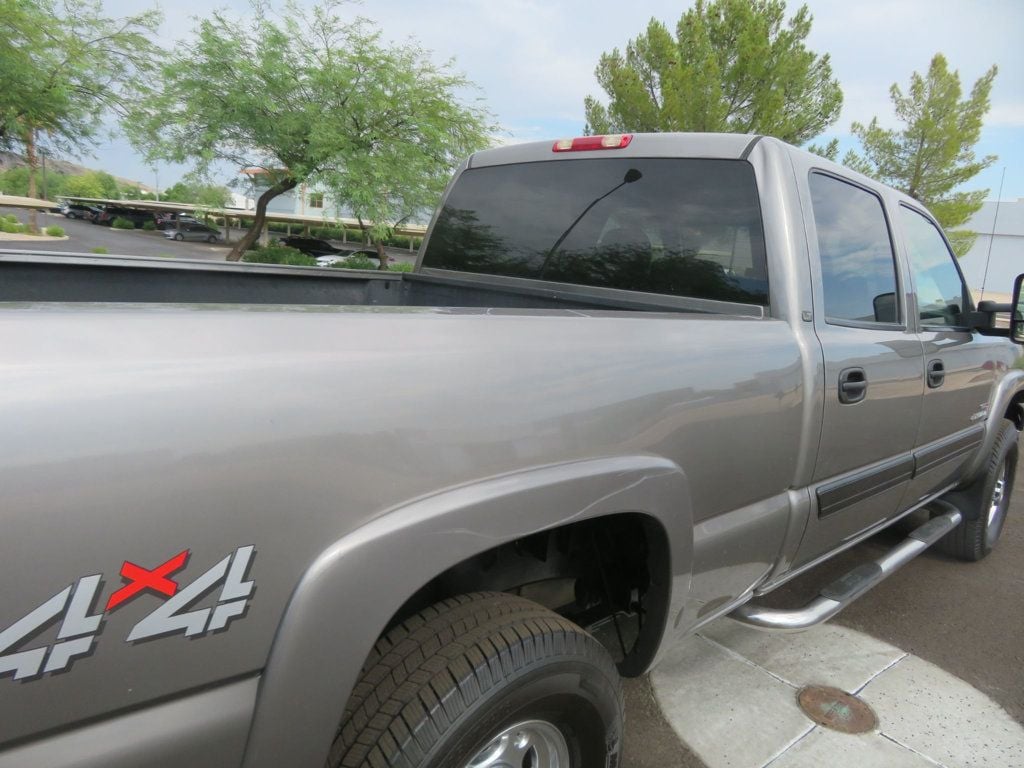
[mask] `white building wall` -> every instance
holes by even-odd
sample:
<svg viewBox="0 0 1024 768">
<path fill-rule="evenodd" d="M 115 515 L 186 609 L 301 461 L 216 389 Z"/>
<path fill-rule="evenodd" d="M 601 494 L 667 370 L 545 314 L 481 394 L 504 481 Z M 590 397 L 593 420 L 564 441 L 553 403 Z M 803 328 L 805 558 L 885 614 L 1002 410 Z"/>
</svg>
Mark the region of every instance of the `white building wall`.
<svg viewBox="0 0 1024 768">
<path fill-rule="evenodd" d="M 960 265 L 970 288 L 980 290 L 984 284 L 986 294 L 1011 294 L 1015 277 L 1024 271 L 1024 198 L 1013 201 L 1002 201 L 998 206 L 998 218 L 996 214 L 997 203 L 993 201 L 987 202 L 964 227 L 977 232 L 978 236 L 972 248 L 960 261 Z M 988 267 L 986 277 L 986 262 Z"/>
</svg>

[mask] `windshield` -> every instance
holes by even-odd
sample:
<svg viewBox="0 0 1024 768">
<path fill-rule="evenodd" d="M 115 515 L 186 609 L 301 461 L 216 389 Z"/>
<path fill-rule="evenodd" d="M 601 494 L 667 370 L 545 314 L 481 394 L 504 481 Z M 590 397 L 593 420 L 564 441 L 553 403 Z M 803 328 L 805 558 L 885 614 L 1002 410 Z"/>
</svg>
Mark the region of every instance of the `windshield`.
<svg viewBox="0 0 1024 768">
<path fill-rule="evenodd" d="M 735 160 L 614 158 L 552 161 L 469 169 L 460 176 L 437 220 L 423 259 L 423 267 L 767 305 L 768 289 L 764 239 L 753 170 L 748 162 Z"/>
</svg>

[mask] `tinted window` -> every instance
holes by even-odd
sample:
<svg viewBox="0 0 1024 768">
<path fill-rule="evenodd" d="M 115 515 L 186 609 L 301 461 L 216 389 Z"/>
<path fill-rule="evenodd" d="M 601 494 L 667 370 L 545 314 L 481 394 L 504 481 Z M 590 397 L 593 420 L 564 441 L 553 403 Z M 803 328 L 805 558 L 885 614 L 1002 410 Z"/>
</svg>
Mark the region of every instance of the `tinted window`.
<svg viewBox="0 0 1024 768">
<path fill-rule="evenodd" d="M 898 323 L 896 275 L 893 251 L 881 201 L 877 196 L 851 184 L 820 174 L 810 174 L 810 189 L 821 264 L 826 319 L 832 321 L 877 322 Z"/>
<path fill-rule="evenodd" d="M 747 162 L 729 160 L 604 158 L 552 161 L 471 169 L 461 175 L 437 220 L 422 263 L 428 267 L 767 305 L 768 289 L 764 239 L 753 170 Z"/>
<path fill-rule="evenodd" d="M 919 316 L 923 325 L 960 325 L 962 321 L 962 312 L 967 305 L 965 287 L 952 255 L 936 226 L 929 220 L 914 210 L 901 206 L 901 221 L 905 236 L 916 290 Z"/>
</svg>

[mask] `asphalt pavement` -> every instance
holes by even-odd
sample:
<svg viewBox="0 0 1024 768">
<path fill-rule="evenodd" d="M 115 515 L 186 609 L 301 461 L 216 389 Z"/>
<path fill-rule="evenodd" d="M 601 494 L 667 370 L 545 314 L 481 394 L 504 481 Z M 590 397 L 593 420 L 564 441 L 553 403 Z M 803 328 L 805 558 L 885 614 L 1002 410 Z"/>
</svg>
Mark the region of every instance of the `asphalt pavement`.
<svg viewBox="0 0 1024 768">
<path fill-rule="evenodd" d="M 37 239 L 15 240 L 0 240 L 0 249 L 19 249 L 53 251 L 63 253 L 90 253 L 96 247 L 106 248 L 110 255 L 119 255 L 224 261 L 232 243 L 211 244 L 189 241 L 177 242 L 165 237 L 162 231 L 121 230 L 80 220 L 68 219 L 60 214 L 45 214 L 40 211 L 37 215 L 40 228 L 55 225 L 64 227 L 68 240 Z M 385 249 L 392 261 L 413 263 L 417 254 L 405 249 L 389 247 Z M 23 222 L 28 220 L 28 212 L 23 209 L 0 207 L 0 215 L 13 214 Z M 234 243 L 243 235 L 243 230 L 231 229 L 231 238 Z"/>
</svg>

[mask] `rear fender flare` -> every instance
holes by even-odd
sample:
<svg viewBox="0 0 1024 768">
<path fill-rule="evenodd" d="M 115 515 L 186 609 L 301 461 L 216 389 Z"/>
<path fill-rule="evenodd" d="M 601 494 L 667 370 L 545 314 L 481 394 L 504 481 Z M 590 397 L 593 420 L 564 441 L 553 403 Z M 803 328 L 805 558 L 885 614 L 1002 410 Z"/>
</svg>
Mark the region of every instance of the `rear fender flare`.
<svg viewBox="0 0 1024 768">
<path fill-rule="evenodd" d="M 693 544 L 689 489 L 685 475 L 677 465 L 661 457 L 641 455 L 604 458 L 544 466 L 449 489 L 395 507 L 327 547 L 308 568 L 293 593 L 275 637 L 263 675 L 243 765 L 247 768 L 278 768 L 282 765 L 322 768 L 342 715 L 346 700 L 377 637 L 404 602 L 433 577 L 469 557 L 537 531 L 621 512 L 644 513 L 659 522 L 668 539 L 672 579 L 670 602 L 674 605 L 688 593 Z"/>
</svg>

